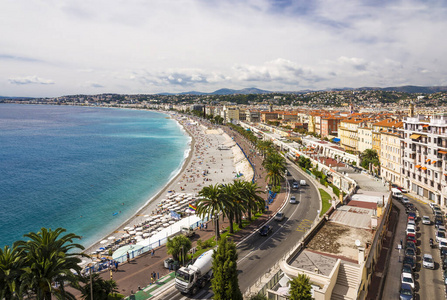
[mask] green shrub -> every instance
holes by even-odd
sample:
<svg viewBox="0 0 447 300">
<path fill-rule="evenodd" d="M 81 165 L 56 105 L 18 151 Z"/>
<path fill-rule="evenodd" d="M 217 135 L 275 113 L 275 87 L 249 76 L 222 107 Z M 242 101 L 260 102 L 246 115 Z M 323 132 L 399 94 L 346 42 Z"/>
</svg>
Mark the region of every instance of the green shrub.
<svg viewBox="0 0 447 300">
<path fill-rule="evenodd" d="M 331 184 L 333 192 L 338 198 L 340 194 L 340 191 L 336 186 L 332 185 Z"/>
<path fill-rule="evenodd" d="M 202 249 L 203 247 L 203 242 L 200 238 L 197 242 L 197 247 L 198 249 Z"/>
</svg>

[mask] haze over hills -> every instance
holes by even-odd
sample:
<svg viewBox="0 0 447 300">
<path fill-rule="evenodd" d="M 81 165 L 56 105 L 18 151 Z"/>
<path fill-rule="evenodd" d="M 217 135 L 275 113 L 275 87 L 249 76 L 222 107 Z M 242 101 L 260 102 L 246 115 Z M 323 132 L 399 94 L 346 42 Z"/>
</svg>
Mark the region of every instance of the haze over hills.
<svg viewBox="0 0 447 300">
<path fill-rule="evenodd" d="M 159 93 L 155 95 L 163 95 L 167 96 L 172 95 L 199 95 L 197 96 L 206 95 L 223 95 L 242 94 L 246 95 L 251 94 L 264 94 L 277 93 L 281 94 L 292 93 L 302 94 L 312 92 L 325 91 L 323 92 L 336 91 L 363 91 L 361 90 L 370 91 L 376 90 L 379 91 L 384 91 L 391 92 L 391 91 L 407 93 L 417 93 L 430 94 L 440 92 L 447 92 L 447 86 L 420 86 L 406 85 L 408 86 L 390 87 L 381 88 L 377 87 L 370 87 L 352 88 L 348 87 L 340 88 L 336 88 L 321 90 L 314 90 L 286 91 L 271 91 L 259 89 L 254 87 L 241 89 L 240 90 L 224 88 L 209 93 L 197 91 L 193 91 L 177 93 Z M 31 99 L 34 97 L 14 97 L 0 96 L 0 99 Z"/>
</svg>

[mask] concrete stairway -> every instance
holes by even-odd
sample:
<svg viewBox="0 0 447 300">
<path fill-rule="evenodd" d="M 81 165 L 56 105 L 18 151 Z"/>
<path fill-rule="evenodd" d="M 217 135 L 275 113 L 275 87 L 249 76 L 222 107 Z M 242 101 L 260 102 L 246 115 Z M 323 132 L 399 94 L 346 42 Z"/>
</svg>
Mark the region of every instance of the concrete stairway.
<svg viewBox="0 0 447 300">
<path fill-rule="evenodd" d="M 357 266 L 346 264 L 342 262 L 340 265 L 339 273 L 338 274 L 337 281 L 334 287 L 331 297 L 332 300 L 340 300 L 344 299 L 355 300 L 357 297 L 357 291 L 359 286 L 360 280 L 359 281 L 360 271 Z"/>
</svg>

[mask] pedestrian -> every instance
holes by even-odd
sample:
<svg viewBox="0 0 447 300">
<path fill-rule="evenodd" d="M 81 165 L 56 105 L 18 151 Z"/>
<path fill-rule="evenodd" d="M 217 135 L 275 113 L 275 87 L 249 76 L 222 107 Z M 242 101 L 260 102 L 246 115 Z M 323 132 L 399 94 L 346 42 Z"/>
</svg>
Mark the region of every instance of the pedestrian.
<svg viewBox="0 0 447 300">
<path fill-rule="evenodd" d="M 402 248 L 403 245 L 403 241 L 404 240 L 400 239 L 400 244 Z"/>
<path fill-rule="evenodd" d="M 207 223 L 204 224 L 204 228 L 206 231 L 207 227 Z"/>
<path fill-rule="evenodd" d="M 115 261 L 115 271 L 117 272 L 118 271 L 118 267 L 119 263 L 118 261 Z"/>
<path fill-rule="evenodd" d="M 151 275 L 151 282 L 152 284 L 155 283 L 156 277 L 155 278 L 156 274 L 154 271 Z"/>
<path fill-rule="evenodd" d="M 153 257 L 155 253 L 155 249 L 152 249 L 151 254 L 152 258 Z"/>
<path fill-rule="evenodd" d="M 130 256 L 128 251 L 127 253 L 127 261 L 129 264 L 130 260 Z"/>
</svg>

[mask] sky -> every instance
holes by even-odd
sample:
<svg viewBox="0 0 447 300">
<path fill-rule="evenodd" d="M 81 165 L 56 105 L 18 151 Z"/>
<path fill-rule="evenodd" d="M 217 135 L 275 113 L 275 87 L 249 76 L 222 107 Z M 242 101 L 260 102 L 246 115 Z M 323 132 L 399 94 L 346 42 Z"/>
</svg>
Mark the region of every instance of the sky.
<svg viewBox="0 0 447 300">
<path fill-rule="evenodd" d="M 326 0 L 91 0 L 0 0 L 0 96 L 54 97 L 63 95 L 113 93 L 128 94 L 151 94 L 163 92 L 183 92 L 192 91 L 211 92 L 221 88 L 239 89 L 253 87 L 271 91 L 289 91 L 314 90 L 349 87 L 380 87 L 410 85 L 436 86 L 447 85 L 447 1 L 420 1 L 368 0 L 364 1 Z"/>
</svg>

